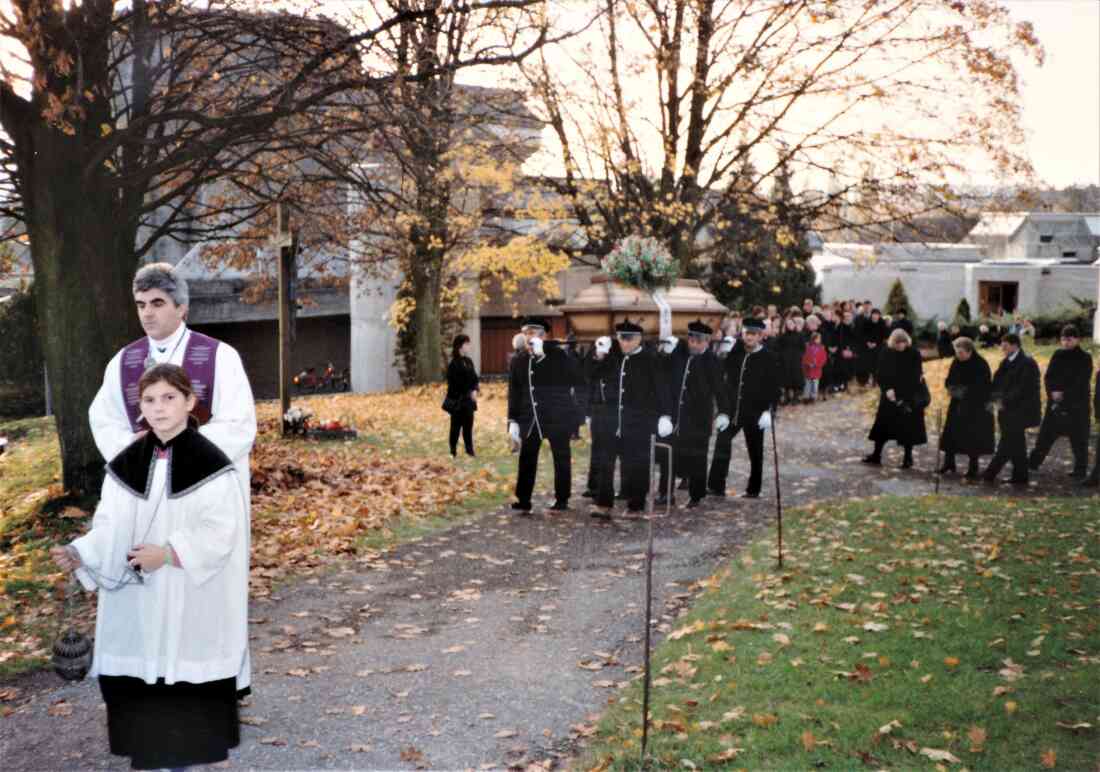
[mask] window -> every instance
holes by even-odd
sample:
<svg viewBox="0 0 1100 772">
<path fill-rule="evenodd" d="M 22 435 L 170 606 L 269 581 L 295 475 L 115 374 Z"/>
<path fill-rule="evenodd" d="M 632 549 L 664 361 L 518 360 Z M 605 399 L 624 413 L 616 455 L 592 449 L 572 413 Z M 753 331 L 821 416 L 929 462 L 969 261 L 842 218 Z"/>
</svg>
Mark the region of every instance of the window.
<svg viewBox="0 0 1100 772">
<path fill-rule="evenodd" d="M 1077 258 L 1077 252 L 1075 251 L 1062 251 L 1062 258 Z"/>
<path fill-rule="evenodd" d="M 1044 234 L 1039 237 L 1040 243 L 1047 244 L 1051 243 L 1053 240 L 1053 234 Z"/>
</svg>

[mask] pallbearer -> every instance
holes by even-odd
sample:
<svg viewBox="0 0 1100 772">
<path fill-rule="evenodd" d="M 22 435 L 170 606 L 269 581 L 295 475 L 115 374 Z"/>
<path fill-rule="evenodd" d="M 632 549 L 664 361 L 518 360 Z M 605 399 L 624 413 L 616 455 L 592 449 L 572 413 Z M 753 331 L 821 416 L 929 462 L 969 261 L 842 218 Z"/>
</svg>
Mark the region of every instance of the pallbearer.
<svg viewBox="0 0 1100 772">
<path fill-rule="evenodd" d="M 644 509 L 649 483 L 649 452 L 651 435 L 655 433 L 663 438 L 669 436 L 673 429 L 670 413 L 671 395 L 662 365 L 653 351 L 642 347 L 642 327 L 627 320 L 615 327 L 620 350 L 612 352 L 608 338 L 597 340 L 596 353 L 589 374 L 589 379 L 603 379 L 610 387 L 608 407 L 613 410 L 615 433 L 600 461 L 601 467 L 597 477 L 599 489 L 595 508 L 591 511 L 592 517 L 609 519 L 613 502 L 613 462 L 616 452 L 622 460 L 622 486 L 629 512 L 640 512 Z"/>
<path fill-rule="evenodd" d="M 712 427 L 721 432 L 728 428 L 730 421 L 727 411 L 727 398 L 723 385 L 721 364 L 716 355 L 708 350 L 713 330 L 700 320 L 688 325 L 688 338 L 686 346 L 678 342 L 671 352 L 671 386 L 673 394 L 673 442 L 675 449 L 674 472 L 687 479 L 690 499 L 687 505 L 691 509 L 698 506 L 706 493 L 707 454 Z M 665 496 L 667 465 L 663 465 L 659 492 L 661 497 Z M 719 414 L 715 419 L 715 405 Z"/>
<path fill-rule="evenodd" d="M 553 457 L 555 500 L 551 510 L 566 511 L 571 493 L 571 461 L 570 438 L 579 421 L 573 393 L 584 386 L 577 360 L 558 344 L 544 341 L 549 326 L 543 318 L 525 318 L 521 330 L 528 341 L 526 348 L 513 359 L 510 375 L 508 397 L 509 436 L 520 451 L 513 509 L 525 514 L 532 510 L 531 498 L 536 478 L 539 452 L 544 439 L 549 441 Z"/>
<path fill-rule="evenodd" d="M 772 412 L 779 397 L 780 375 L 777 360 L 760 343 L 765 324 L 758 318 L 745 321 L 743 328 L 743 347 L 737 347 L 725 360 L 725 385 L 731 424 L 718 434 L 708 480 L 708 488 L 711 495 L 724 496 L 731 455 L 732 439 L 743 430 L 751 467 L 749 483 L 743 496 L 747 498 L 759 498 L 762 484 L 763 448 L 764 432 L 771 428 Z"/>
</svg>

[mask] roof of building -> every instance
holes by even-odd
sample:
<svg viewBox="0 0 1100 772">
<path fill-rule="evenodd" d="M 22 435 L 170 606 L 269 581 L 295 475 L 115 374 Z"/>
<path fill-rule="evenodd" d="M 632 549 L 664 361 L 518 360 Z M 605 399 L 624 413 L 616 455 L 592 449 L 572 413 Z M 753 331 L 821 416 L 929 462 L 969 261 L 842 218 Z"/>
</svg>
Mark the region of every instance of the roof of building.
<svg viewBox="0 0 1100 772">
<path fill-rule="evenodd" d="M 1083 220 L 1092 235 L 1100 237 L 1100 213 L 1090 212 L 983 212 L 976 226 L 969 232 L 968 237 L 1012 237 L 1026 221 L 1036 222 L 1061 223 Z"/>
</svg>

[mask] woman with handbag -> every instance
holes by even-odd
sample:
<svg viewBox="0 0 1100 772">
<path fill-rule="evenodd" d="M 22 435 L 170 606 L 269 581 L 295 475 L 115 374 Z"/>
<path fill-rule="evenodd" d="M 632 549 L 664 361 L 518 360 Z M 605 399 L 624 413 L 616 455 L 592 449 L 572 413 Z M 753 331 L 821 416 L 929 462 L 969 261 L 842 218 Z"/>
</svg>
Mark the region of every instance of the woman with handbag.
<svg viewBox="0 0 1100 772">
<path fill-rule="evenodd" d="M 905 469 L 913 467 L 912 447 L 928 443 L 923 413 L 930 401 L 930 395 L 922 375 L 922 360 L 919 352 L 911 346 L 911 337 L 902 329 L 896 328 L 890 335 L 879 362 L 876 378 L 881 394 L 874 424 L 868 437 L 876 444 L 872 453 L 862 459 L 864 463 L 880 465 L 883 448 L 888 441 L 895 440 L 904 450 L 904 459 L 901 468 Z"/>
<path fill-rule="evenodd" d="M 452 347 L 452 358 L 447 371 L 448 390 L 442 407 L 451 417 L 449 440 L 450 455 L 456 456 L 459 434 L 462 434 L 466 453 L 470 456 L 475 456 L 472 435 L 474 414 L 477 409 L 477 395 L 479 391 L 479 378 L 469 354 L 471 344 L 469 336 L 462 334 L 455 337 Z"/>
</svg>

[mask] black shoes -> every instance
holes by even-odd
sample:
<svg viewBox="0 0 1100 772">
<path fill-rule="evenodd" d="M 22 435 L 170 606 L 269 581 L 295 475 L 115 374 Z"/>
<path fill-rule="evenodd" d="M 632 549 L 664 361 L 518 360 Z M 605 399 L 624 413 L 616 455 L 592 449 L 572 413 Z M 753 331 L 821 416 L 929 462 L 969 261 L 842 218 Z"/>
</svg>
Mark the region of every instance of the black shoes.
<svg viewBox="0 0 1100 772">
<path fill-rule="evenodd" d="M 591 518 L 610 521 L 612 519 L 611 508 L 606 508 L 597 507 L 590 510 L 589 514 Z"/>
<path fill-rule="evenodd" d="M 582 497 L 592 499 L 596 499 L 597 493 L 590 490 L 586 490 L 582 493 Z"/>
<path fill-rule="evenodd" d="M 905 457 L 899 468 L 902 469 L 908 469 L 913 467 L 913 457 Z"/>
<path fill-rule="evenodd" d="M 568 503 L 560 500 L 556 500 L 553 505 L 549 507 L 550 510 L 555 511 L 569 511 Z"/>
<path fill-rule="evenodd" d="M 707 495 L 711 497 L 720 498 L 726 498 L 726 492 L 724 491 L 708 490 Z"/>
<path fill-rule="evenodd" d="M 881 464 L 881 457 L 871 454 L 866 456 L 861 459 L 861 463 L 880 466 Z"/>
<path fill-rule="evenodd" d="M 1082 479 L 1086 478 L 1087 474 L 1087 470 L 1083 469 L 1074 469 L 1069 475 L 1070 478 L 1077 479 Z"/>
<path fill-rule="evenodd" d="M 1079 484 L 1083 487 L 1100 487 L 1100 476 L 1093 475 L 1083 480 Z"/>
<path fill-rule="evenodd" d="M 529 502 L 523 502 L 517 501 L 512 503 L 511 507 L 512 509 L 525 514 L 530 513 L 532 509 L 532 504 Z"/>
<path fill-rule="evenodd" d="M 702 503 L 702 499 L 690 499 L 686 506 L 687 509 L 694 509 L 699 507 Z"/>
<path fill-rule="evenodd" d="M 942 475 L 953 474 L 957 473 L 957 467 L 953 464 L 944 464 L 937 472 Z"/>
<path fill-rule="evenodd" d="M 746 499 L 756 499 L 760 498 L 760 493 L 756 492 L 746 491 L 739 497 Z"/>
<path fill-rule="evenodd" d="M 688 479 L 684 478 L 680 482 L 677 489 L 682 490 L 687 490 L 689 487 Z"/>
</svg>

